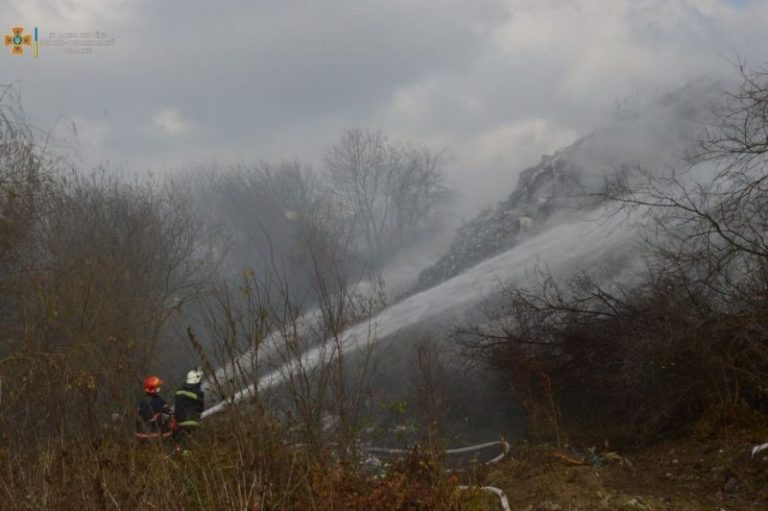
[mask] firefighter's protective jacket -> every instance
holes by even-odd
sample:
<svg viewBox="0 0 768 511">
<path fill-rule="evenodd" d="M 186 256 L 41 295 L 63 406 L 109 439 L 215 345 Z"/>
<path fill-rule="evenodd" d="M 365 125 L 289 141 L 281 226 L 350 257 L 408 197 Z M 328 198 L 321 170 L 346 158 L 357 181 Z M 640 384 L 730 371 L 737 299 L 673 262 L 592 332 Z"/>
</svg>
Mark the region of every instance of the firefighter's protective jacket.
<svg viewBox="0 0 768 511">
<path fill-rule="evenodd" d="M 200 425 L 201 415 L 204 409 L 204 394 L 201 388 L 201 384 L 185 384 L 175 393 L 175 414 L 178 427 L 196 427 Z"/>
</svg>

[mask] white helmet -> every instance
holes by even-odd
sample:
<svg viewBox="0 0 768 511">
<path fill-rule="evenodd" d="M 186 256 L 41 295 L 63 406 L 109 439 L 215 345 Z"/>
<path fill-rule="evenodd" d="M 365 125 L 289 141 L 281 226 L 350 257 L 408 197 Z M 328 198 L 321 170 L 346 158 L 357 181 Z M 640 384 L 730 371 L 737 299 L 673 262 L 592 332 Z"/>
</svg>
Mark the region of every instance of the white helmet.
<svg viewBox="0 0 768 511">
<path fill-rule="evenodd" d="M 186 380 L 186 384 L 194 385 L 200 383 L 202 379 L 203 375 L 203 371 L 197 368 L 191 370 L 187 373 Z"/>
</svg>

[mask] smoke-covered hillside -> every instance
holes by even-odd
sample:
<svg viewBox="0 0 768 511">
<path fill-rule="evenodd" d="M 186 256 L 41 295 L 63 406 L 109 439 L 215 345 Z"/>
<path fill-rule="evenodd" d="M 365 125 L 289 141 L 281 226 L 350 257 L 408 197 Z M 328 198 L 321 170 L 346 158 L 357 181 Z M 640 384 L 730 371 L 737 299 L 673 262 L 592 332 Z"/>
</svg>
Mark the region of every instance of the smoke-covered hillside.
<svg viewBox="0 0 768 511">
<path fill-rule="evenodd" d="M 414 290 L 419 291 L 433 286 L 492 256 L 504 252 L 539 232 L 556 217 L 586 211 L 596 203 L 588 195 L 597 192 L 623 169 L 641 166 L 653 173 L 680 166 L 693 148 L 700 127 L 709 114 L 717 86 L 710 81 L 694 82 L 666 94 L 649 105 L 637 105 L 630 110 L 618 111 L 612 122 L 551 155 L 544 155 L 538 164 L 521 172 L 516 186 L 507 199 L 485 210 L 459 228 L 447 252 L 433 265 L 421 272 Z"/>
</svg>

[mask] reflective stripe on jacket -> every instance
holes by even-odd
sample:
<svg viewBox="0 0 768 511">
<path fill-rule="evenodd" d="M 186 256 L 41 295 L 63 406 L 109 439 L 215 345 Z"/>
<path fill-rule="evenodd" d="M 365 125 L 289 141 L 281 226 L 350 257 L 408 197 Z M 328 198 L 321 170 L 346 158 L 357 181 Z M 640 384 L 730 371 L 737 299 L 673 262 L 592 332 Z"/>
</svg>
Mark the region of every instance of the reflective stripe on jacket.
<svg viewBox="0 0 768 511">
<path fill-rule="evenodd" d="M 175 413 L 178 427 L 195 427 L 200 426 L 200 421 L 204 406 L 204 394 L 201 389 L 201 384 L 192 385 L 188 384 L 184 384 L 175 394 Z"/>
</svg>

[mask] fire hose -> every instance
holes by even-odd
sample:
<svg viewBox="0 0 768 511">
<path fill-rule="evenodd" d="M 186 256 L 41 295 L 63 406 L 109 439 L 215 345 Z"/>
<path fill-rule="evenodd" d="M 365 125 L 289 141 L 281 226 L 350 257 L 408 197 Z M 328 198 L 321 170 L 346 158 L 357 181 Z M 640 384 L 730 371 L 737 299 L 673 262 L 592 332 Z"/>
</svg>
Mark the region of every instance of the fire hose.
<svg viewBox="0 0 768 511">
<path fill-rule="evenodd" d="M 477 451 L 498 445 L 502 446 L 502 453 L 485 463 L 492 464 L 497 463 L 504 459 L 509 453 L 510 445 L 502 437 L 500 440 L 458 448 L 449 449 L 444 451 L 448 455 L 462 454 Z M 472 487 L 472 486 L 461 485 L 456 488 L 463 491 L 468 491 L 475 489 L 492 493 L 498 497 L 501 507 L 503 511 L 511 511 L 508 500 L 505 494 L 501 489 L 491 486 Z M 405 449 L 374 447 L 364 447 L 361 449 L 368 453 L 393 454 L 404 454 L 410 451 Z"/>
<path fill-rule="evenodd" d="M 490 464 L 497 463 L 506 457 L 510 448 L 509 443 L 502 439 L 500 440 L 458 448 L 450 449 L 443 451 L 449 455 L 462 454 L 477 451 L 498 445 L 502 447 L 502 453 L 485 463 Z M 410 451 L 405 449 L 374 447 L 362 447 L 363 451 L 375 454 L 404 454 Z"/>
</svg>

